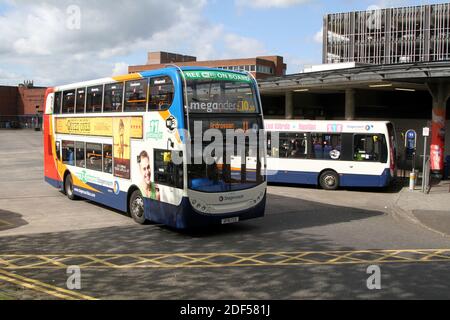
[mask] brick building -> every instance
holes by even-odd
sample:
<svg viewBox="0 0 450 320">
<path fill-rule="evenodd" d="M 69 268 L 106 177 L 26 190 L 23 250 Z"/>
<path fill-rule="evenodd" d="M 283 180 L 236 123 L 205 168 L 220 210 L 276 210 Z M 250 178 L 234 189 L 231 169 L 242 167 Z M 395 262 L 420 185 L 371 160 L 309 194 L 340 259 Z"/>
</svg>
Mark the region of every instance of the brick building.
<svg viewBox="0 0 450 320">
<path fill-rule="evenodd" d="M 250 72 L 258 79 L 263 79 L 275 76 L 282 76 L 286 74 L 287 65 L 283 61 L 283 57 L 279 56 L 264 56 L 251 58 L 239 59 L 216 60 L 204 61 L 197 61 L 197 57 L 183 55 L 174 53 L 162 52 L 149 52 L 148 57 L 147 64 L 143 65 L 131 66 L 129 68 L 129 73 L 133 73 L 148 70 L 153 70 L 163 68 L 169 64 L 175 64 L 179 66 L 189 66 L 210 67 L 231 70 L 245 70 Z"/>
<path fill-rule="evenodd" d="M 17 86 L 0 86 L 0 128 L 13 126 L 30 127 L 36 124 L 36 115 L 44 112 L 44 99 L 46 88 L 40 87 L 34 87 L 32 83 L 30 82 Z"/>
</svg>

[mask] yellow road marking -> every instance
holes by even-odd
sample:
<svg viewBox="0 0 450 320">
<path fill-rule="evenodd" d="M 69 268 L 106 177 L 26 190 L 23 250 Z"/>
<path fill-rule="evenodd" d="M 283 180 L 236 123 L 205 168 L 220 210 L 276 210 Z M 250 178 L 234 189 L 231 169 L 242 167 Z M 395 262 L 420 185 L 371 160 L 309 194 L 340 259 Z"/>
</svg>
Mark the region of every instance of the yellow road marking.
<svg viewBox="0 0 450 320">
<path fill-rule="evenodd" d="M 429 250 L 419 249 L 410 250 L 370 250 L 348 251 L 316 251 L 294 252 L 270 252 L 248 253 L 187 253 L 135 254 L 106 254 L 32 255 L 0 255 L 0 269 L 7 270 L 50 269 L 64 269 L 71 265 L 75 265 L 85 269 L 131 269 L 154 268 L 206 268 L 223 267 L 280 266 L 326 265 L 366 264 L 389 263 L 401 263 L 450 262 L 450 249 L 433 249 Z"/>
<path fill-rule="evenodd" d="M 95 298 L 75 292 L 54 286 L 45 283 L 40 281 L 28 278 L 15 274 L 2 270 L 0 270 L 0 280 L 15 284 L 23 287 L 29 289 L 50 295 L 60 299 L 69 300 L 97 300 Z"/>
</svg>

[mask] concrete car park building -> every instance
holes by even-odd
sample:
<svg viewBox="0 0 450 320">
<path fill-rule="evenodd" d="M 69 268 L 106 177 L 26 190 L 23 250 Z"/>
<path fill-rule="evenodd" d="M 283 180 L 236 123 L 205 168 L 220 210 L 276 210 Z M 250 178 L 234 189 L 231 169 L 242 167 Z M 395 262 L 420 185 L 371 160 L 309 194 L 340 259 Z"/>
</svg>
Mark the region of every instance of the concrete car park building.
<svg viewBox="0 0 450 320">
<path fill-rule="evenodd" d="M 280 77 L 261 80 L 260 85 L 266 118 L 304 119 L 391 120 L 396 126 L 401 154 L 403 150 L 403 134 L 410 129 L 414 129 L 419 135 L 417 151 L 419 155 L 423 153 L 422 127 L 432 128 L 430 151 L 432 159 L 439 159 L 439 165 L 434 165 L 433 171 L 437 176 L 443 171 L 444 159 L 450 150 L 449 117 L 448 109 L 450 93 L 450 4 L 434 5 L 331 14 L 324 17 L 323 65 L 308 67 L 301 73 Z"/>
<path fill-rule="evenodd" d="M 441 61 L 450 59 L 450 3 L 445 4 L 425 5 L 412 7 L 394 8 L 354 12 L 329 14 L 324 17 L 323 32 L 323 63 L 350 62 L 381 64 Z"/>
</svg>

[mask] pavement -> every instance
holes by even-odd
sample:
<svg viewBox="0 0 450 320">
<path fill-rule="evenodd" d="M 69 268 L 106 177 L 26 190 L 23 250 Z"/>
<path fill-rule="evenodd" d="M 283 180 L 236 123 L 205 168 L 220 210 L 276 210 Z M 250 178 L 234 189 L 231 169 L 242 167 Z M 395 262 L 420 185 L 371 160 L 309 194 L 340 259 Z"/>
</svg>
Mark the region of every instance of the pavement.
<svg viewBox="0 0 450 320">
<path fill-rule="evenodd" d="M 137 225 L 125 214 L 85 201 L 71 201 L 43 181 L 42 154 L 42 134 L 29 131 L 0 131 L 0 260 L 0 296 L 20 299 L 296 299 L 450 299 L 449 283 L 450 239 L 445 233 L 449 197 L 443 187 L 433 188 L 430 195 L 423 195 L 418 191 L 412 192 L 399 186 L 383 189 L 344 189 L 331 192 L 312 187 L 279 185 L 269 186 L 266 217 L 236 224 L 183 233 L 157 224 Z M 371 265 L 380 265 L 382 272 L 382 290 L 368 290 L 366 283 L 368 276 L 367 267 Z M 82 271 L 82 289 L 67 290 L 68 268 L 77 265 Z"/>
<path fill-rule="evenodd" d="M 420 191 L 420 187 L 417 187 L 415 191 L 411 191 L 407 188 L 403 188 L 399 194 L 399 196 L 394 208 L 397 213 L 401 214 L 414 223 L 419 224 L 432 231 L 445 237 L 450 237 L 450 181 L 443 181 L 437 185 L 433 186 L 429 194 L 425 194 Z"/>
</svg>

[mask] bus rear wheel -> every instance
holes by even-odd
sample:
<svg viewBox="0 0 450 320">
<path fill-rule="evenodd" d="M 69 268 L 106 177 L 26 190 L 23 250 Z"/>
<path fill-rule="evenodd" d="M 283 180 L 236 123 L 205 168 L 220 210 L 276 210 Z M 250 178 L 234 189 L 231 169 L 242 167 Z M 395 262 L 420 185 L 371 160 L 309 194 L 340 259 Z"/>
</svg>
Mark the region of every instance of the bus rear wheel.
<svg viewBox="0 0 450 320">
<path fill-rule="evenodd" d="M 323 172 L 321 176 L 320 177 L 320 185 L 322 189 L 327 190 L 337 190 L 339 187 L 339 178 L 338 174 L 334 171 L 329 170 L 324 172 Z"/>
<path fill-rule="evenodd" d="M 129 212 L 134 221 L 139 224 L 145 224 L 146 222 L 144 206 L 144 199 L 140 191 L 139 190 L 135 190 L 132 194 L 129 201 Z"/>
<path fill-rule="evenodd" d="M 74 193 L 73 180 L 71 174 L 67 174 L 67 175 L 64 181 L 64 191 L 67 196 L 70 200 L 76 200 L 77 198 Z"/>
</svg>

